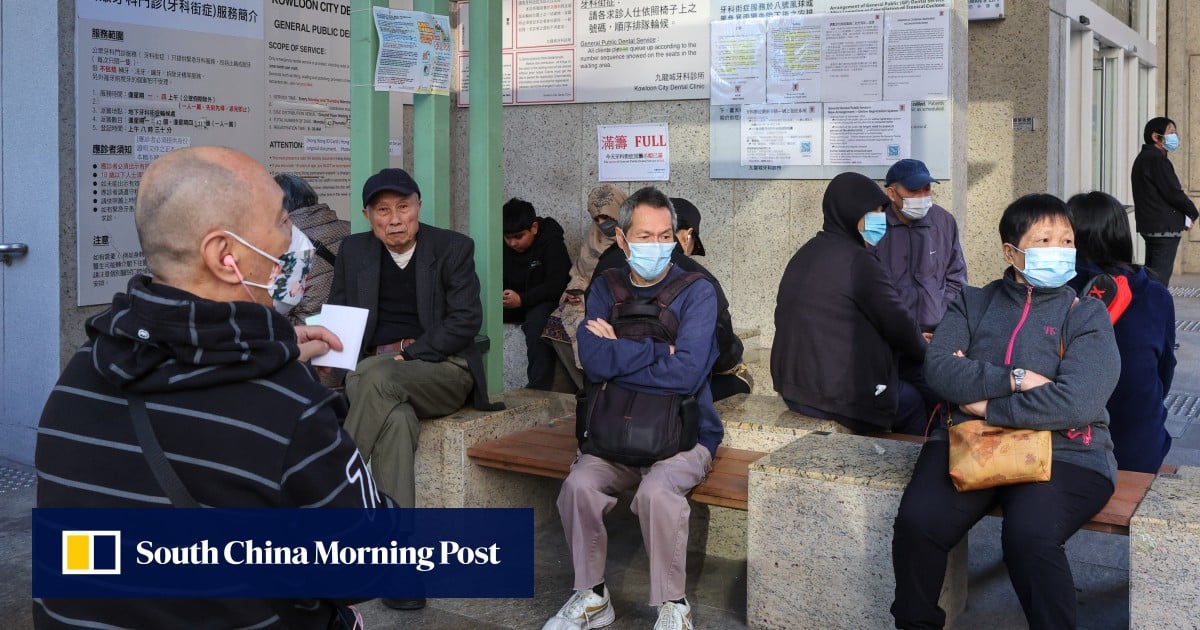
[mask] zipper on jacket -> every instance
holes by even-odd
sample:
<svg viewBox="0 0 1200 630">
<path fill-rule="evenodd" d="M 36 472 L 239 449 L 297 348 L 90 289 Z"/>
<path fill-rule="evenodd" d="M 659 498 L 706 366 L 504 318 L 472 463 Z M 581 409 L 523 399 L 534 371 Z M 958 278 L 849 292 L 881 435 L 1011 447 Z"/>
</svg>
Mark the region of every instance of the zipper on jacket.
<svg viewBox="0 0 1200 630">
<path fill-rule="evenodd" d="M 1026 299 L 1021 317 L 1017 325 L 1014 329 L 1010 338 L 1006 353 L 1005 364 L 1011 366 L 1012 362 L 1012 355 L 1017 335 L 1025 323 L 1031 307 L 1032 293 L 1033 287 L 1028 285 Z"/>
</svg>

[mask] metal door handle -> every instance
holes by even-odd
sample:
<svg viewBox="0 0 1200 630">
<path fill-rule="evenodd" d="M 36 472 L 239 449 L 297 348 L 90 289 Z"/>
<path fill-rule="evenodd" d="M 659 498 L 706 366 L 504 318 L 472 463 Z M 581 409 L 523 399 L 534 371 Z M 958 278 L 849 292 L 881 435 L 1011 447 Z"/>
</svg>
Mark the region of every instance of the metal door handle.
<svg viewBox="0 0 1200 630">
<path fill-rule="evenodd" d="M 11 265 L 12 257 L 22 257 L 28 254 L 28 245 L 24 243 L 0 243 L 0 260 L 6 266 Z"/>
</svg>

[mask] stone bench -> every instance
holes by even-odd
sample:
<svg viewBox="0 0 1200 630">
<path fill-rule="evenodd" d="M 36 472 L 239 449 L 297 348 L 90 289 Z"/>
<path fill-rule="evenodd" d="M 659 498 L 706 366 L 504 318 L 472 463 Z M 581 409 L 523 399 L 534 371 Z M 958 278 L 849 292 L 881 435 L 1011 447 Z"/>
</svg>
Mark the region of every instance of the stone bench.
<svg viewBox="0 0 1200 630">
<path fill-rule="evenodd" d="M 1200 627 L 1196 614 L 1196 603 L 1200 597 L 1200 501 L 1200 468 L 1183 466 L 1175 474 L 1160 474 L 1153 482 L 1130 522 L 1129 606 L 1131 629 Z"/>
<path fill-rule="evenodd" d="M 895 587 L 891 561 L 892 526 L 921 447 L 911 442 L 862 436 L 809 433 L 752 464 L 749 471 L 747 531 L 747 623 L 754 628 L 885 628 L 894 625 L 889 610 Z M 941 602 L 949 624 L 965 607 L 967 588 L 967 546 L 965 538 L 950 554 Z"/>
</svg>

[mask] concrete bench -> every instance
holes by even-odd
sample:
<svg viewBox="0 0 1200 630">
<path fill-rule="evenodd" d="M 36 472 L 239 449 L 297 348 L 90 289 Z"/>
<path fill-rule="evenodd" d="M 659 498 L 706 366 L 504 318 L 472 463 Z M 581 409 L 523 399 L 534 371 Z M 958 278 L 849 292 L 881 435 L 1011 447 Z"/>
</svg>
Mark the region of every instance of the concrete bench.
<svg viewBox="0 0 1200 630">
<path fill-rule="evenodd" d="M 1178 468 L 1177 472 L 1160 474 L 1150 486 L 1129 524 L 1130 538 L 1129 594 L 1130 628 L 1200 628 L 1196 613 L 1196 603 L 1200 598 L 1200 500 L 1200 468 L 1185 466 Z"/>
</svg>

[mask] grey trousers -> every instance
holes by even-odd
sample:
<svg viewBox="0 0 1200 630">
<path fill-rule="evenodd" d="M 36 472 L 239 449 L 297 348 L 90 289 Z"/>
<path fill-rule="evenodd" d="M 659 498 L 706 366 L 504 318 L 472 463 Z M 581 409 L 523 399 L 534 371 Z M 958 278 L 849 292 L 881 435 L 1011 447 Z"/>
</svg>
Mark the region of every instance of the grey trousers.
<svg viewBox="0 0 1200 630">
<path fill-rule="evenodd" d="M 656 605 L 685 597 L 686 559 L 690 507 L 685 495 L 704 479 L 711 467 L 711 454 L 703 445 L 697 446 L 646 468 L 636 468 L 618 464 L 587 454 L 580 454 L 563 484 L 557 501 L 573 563 L 576 590 L 590 588 L 604 581 L 608 535 L 602 518 L 617 504 L 616 494 L 637 487 L 631 509 L 638 516 L 644 544 L 649 556 L 650 578 L 649 604 Z"/>
<path fill-rule="evenodd" d="M 415 481 L 414 464 L 420 429 L 420 420 L 448 415 L 462 408 L 474 385 L 465 360 L 454 356 L 442 362 L 394 360 L 395 352 L 362 359 L 346 379 L 346 390 L 351 404 L 344 428 L 356 443 L 363 458 L 370 462 L 373 476 L 380 491 L 392 497 L 399 507 L 415 507 Z"/>
</svg>

